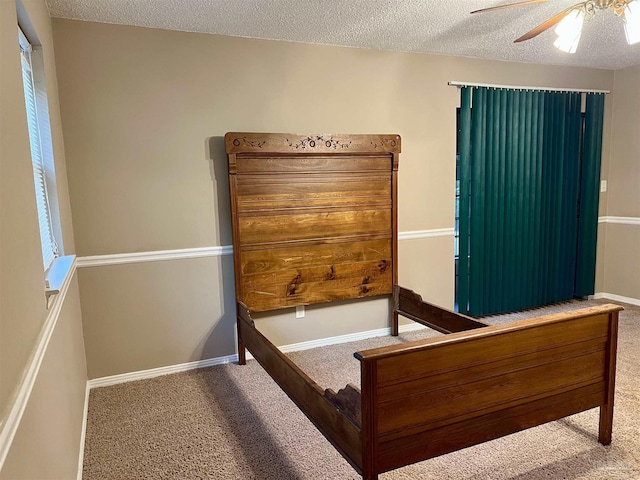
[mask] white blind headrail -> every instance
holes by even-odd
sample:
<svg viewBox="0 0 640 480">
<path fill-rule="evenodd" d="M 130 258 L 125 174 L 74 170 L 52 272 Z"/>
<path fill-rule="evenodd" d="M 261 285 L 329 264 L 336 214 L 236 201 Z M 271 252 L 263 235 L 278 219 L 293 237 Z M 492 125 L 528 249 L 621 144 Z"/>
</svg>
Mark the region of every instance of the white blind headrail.
<svg viewBox="0 0 640 480">
<path fill-rule="evenodd" d="M 591 89 L 569 88 L 546 87 L 534 86 L 527 86 L 505 85 L 482 83 L 455 81 L 449 81 L 447 85 L 458 87 L 480 87 L 504 89 L 521 90 L 546 91 L 571 92 L 590 93 L 596 93 L 609 94 L 610 90 Z"/>
</svg>

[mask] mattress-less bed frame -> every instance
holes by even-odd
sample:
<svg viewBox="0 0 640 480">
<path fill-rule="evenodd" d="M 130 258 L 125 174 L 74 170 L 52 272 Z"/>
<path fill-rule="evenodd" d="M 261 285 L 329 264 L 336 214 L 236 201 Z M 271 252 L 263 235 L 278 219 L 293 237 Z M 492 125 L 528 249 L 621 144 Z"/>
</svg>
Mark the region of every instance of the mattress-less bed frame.
<svg viewBox="0 0 640 480">
<path fill-rule="evenodd" d="M 611 443 L 619 305 L 604 305 L 495 326 L 425 303 L 419 295 L 398 285 L 397 226 L 397 172 L 401 141 L 398 135 L 323 135 L 228 133 L 225 138 L 228 161 L 232 216 L 239 364 L 246 363 L 245 347 L 295 403 L 365 480 L 377 479 L 380 473 L 496 438 L 596 407 L 600 407 L 598 441 L 604 445 Z M 397 336 L 399 315 L 447 334 L 433 338 L 354 353 L 361 366 L 361 388 L 349 384 L 337 392 L 320 387 L 256 329 L 250 314 L 304 305 L 385 295 L 391 300 L 391 334 Z"/>
</svg>

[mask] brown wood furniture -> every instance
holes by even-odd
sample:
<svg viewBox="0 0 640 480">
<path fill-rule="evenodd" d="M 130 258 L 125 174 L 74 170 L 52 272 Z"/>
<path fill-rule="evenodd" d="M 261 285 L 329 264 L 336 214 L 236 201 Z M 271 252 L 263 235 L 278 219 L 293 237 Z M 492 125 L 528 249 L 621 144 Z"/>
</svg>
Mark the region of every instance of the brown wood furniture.
<svg viewBox="0 0 640 480">
<path fill-rule="evenodd" d="M 380 473 L 496 438 L 595 407 L 600 407 L 599 440 L 603 445 L 611 442 L 619 305 L 605 305 L 495 326 L 423 302 L 420 296 L 397 285 L 397 176 L 400 137 L 396 135 L 323 135 L 228 133 L 225 138 L 228 160 L 232 215 L 239 363 L 245 364 L 245 347 L 334 446 L 365 480 L 376 479 Z M 447 334 L 440 337 L 354 353 L 361 364 L 361 389 L 349 384 L 338 392 L 322 389 L 255 328 L 251 313 L 311 304 L 387 294 L 392 302 L 391 333 L 398 335 L 398 314 Z"/>
</svg>

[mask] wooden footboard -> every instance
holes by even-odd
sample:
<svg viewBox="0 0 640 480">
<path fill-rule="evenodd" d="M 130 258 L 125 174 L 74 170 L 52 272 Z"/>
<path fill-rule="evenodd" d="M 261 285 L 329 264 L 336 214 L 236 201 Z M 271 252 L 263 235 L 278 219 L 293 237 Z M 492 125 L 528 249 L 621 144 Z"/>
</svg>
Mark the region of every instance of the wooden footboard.
<svg viewBox="0 0 640 480">
<path fill-rule="evenodd" d="M 257 330 L 245 306 L 238 303 L 238 332 L 241 345 L 246 346 L 267 372 L 365 480 L 377 479 L 378 474 L 413 463 L 484 442 L 595 407 L 600 407 L 599 440 L 604 445 L 611 443 L 614 396 L 616 352 L 619 305 L 604 305 L 506 324 L 480 328 L 469 322 L 469 330 L 419 341 L 354 353 L 361 363 L 362 392 L 350 384 L 338 392 L 322 389 Z M 442 330 L 473 320 L 422 302 L 416 294 L 402 288 L 407 296 L 405 306 L 421 323 L 439 323 Z"/>
<path fill-rule="evenodd" d="M 361 361 L 362 387 L 363 477 L 374 480 L 379 473 L 480 443 L 595 407 L 600 406 L 599 442 L 606 444 L 611 442 L 618 312 L 623 308 L 613 305 L 604 305 L 503 325 L 491 326 L 406 344 L 358 352 L 354 355 Z"/>
</svg>

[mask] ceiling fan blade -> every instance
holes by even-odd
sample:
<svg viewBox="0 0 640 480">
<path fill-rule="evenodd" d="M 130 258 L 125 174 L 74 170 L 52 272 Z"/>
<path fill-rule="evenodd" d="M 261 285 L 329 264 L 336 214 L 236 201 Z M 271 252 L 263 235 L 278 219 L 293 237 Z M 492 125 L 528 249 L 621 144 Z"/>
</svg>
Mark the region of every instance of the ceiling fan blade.
<svg viewBox="0 0 640 480">
<path fill-rule="evenodd" d="M 577 8 L 585 4 L 587 2 L 582 2 L 572 6 L 552 17 L 547 20 L 530 31 L 526 33 L 514 41 L 514 43 L 522 42 L 533 38 L 537 36 L 543 32 L 557 24 L 572 11 Z"/>
<path fill-rule="evenodd" d="M 546 2 L 549 0 L 528 0 L 525 1 L 514 3 L 503 5 L 476 10 L 471 12 L 471 14 L 479 13 L 483 13 L 491 11 L 499 10 L 508 8 L 521 6 L 538 3 Z"/>
</svg>

